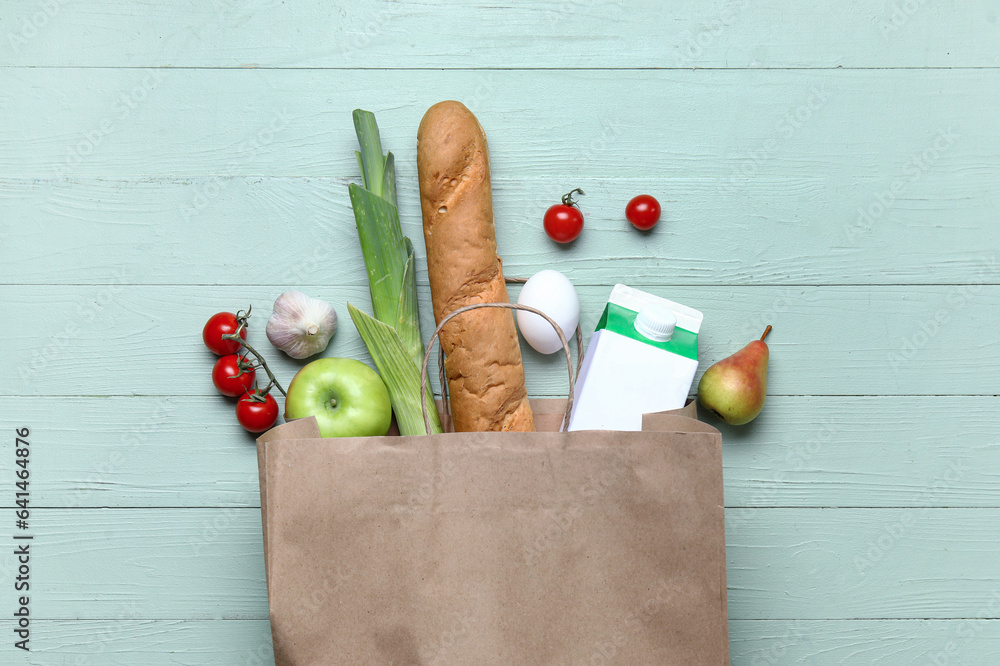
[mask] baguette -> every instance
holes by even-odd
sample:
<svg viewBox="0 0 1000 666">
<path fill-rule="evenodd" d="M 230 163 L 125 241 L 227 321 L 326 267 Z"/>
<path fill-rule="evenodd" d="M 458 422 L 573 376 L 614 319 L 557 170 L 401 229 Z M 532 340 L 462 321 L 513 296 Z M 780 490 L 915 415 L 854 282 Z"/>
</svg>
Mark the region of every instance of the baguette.
<svg viewBox="0 0 1000 666">
<path fill-rule="evenodd" d="M 489 302 L 509 302 L 496 242 L 492 202 L 488 149 L 485 135 L 475 116 L 460 102 L 446 101 L 433 105 L 424 115 L 418 130 L 417 155 L 420 194 L 428 270 L 435 321 L 439 323 L 451 312 L 469 304 Z M 512 311 L 492 308 L 469 311 L 451 320 L 441 331 L 453 422 L 457 432 L 490 431 L 534 431 L 533 417 L 525 386 L 523 365 Z"/>
</svg>

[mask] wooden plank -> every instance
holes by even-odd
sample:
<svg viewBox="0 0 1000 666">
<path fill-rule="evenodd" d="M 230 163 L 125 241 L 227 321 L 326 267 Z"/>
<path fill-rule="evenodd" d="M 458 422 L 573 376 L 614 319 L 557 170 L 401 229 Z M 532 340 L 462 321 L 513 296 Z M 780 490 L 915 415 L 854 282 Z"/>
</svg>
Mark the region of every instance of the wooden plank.
<svg viewBox="0 0 1000 666">
<path fill-rule="evenodd" d="M 974 618 L 958 620 L 730 620 L 731 663 L 756 665 L 798 663 L 818 666 L 849 663 L 882 664 L 921 663 L 988 664 L 1000 650 L 1000 621 Z M 268 620 L 75 620 L 37 620 L 32 623 L 32 664 L 60 663 L 60 658 L 81 666 L 113 664 L 133 666 L 139 659 L 144 666 L 175 664 L 182 654 L 184 664 L 191 666 L 237 663 L 249 666 L 265 666 L 273 663 Z M 0 645 L 0 658 L 12 659 L 24 658 L 8 640 Z M 10 620 L 2 620 L 0 627 L 12 625 Z"/>
<path fill-rule="evenodd" d="M 653 292 L 704 311 L 705 322 L 700 339 L 702 369 L 740 349 L 771 323 L 769 389 L 770 395 L 999 395 L 1000 346 L 991 343 L 989 333 L 1000 325 L 1000 285 L 968 286 L 832 287 L 656 287 Z M 254 305 L 258 317 L 252 321 L 250 342 L 267 351 L 277 374 L 288 381 L 302 364 L 272 350 L 262 331 L 274 297 L 296 281 L 281 287 L 78 285 L 7 288 L 7 316 L 0 320 L 0 364 L 13 370 L 0 391 L 2 395 L 215 395 L 209 376 L 214 357 L 202 344 L 199 333 L 208 317 L 215 312 Z M 326 355 L 369 358 L 346 312 L 345 301 L 369 307 L 366 287 L 327 287 L 308 290 L 335 305 L 342 320 Z M 566 395 L 566 376 L 557 355 L 543 356 L 524 346 L 528 391 L 535 397 Z M 610 286 L 579 288 L 584 331 L 592 331 L 611 291 Z M 419 290 L 424 336 L 433 330 L 427 289 Z M 254 263 L 241 253 L 235 259 L 251 273 Z"/>
<path fill-rule="evenodd" d="M 857 207 L 871 207 L 881 195 L 892 212 L 903 212 L 945 173 L 993 183 L 1000 169 L 1000 123 L 990 104 L 1000 96 L 1000 69 L 948 70 L 539 70 L 397 71 L 393 70 L 35 69 L 0 69 L 0 83 L 8 122 L 0 147 L 0 178 L 42 178 L 58 184 L 65 178 L 278 176 L 357 177 L 356 144 L 350 113 L 357 106 L 377 113 L 385 147 L 396 154 L 401 182 L 414 182 L 416 128 L 427 107 L 444 98 L 461 99 L 476 113 L 489 136 L 493 173 L 499 178 L 540 179 L 559 174 L 565 179 L 555 192 L 534 191 L 532 199 L 544 195 L 547 201 L 574 187 L 577 178 L 656 178 L 669 199 L 676 179 L 710 177 L 740 192 L 754 192 L 754 184 L 768 178 L 803 178 L 804 195 L 816 196 L 815 182 L 842 188 L 861 176 L 878 180 L 879 188 L 855 192 L 838 223 L 855 222 Z M 769 201 L 751 198 L 745 214 L 770 220 Z M 631 191 L 608 203 L 617 218 Z M 807 223 L 828 213 L 817 206 Z M 599 201 L 589 200 L 591 210 L 605 210 Z M 789 228 L 804 223 L 788 219 Z"/>
<path fill-rule="evenodd" d="M 746 0 L 687 0 L 666 4 L 650 0 L 629 3 L 605 0 L 550 0 L 494 6 L 470 0 L 426 0 L 403 3 L 361 0 L 345 8 L 315 0 L 287 3 L 234 0 L 193 4 L 172 0 L 146 6 L 99 0 L 87 2 L 12 0 L 3 4 L 0 21 L 5 27 L 5 62 L 18 65 L 139 66 L 279 67 L 483 67 L 938 67 L 997 66 L 995 7 L 987 0 L 968 0 L 957 13 L 951 6 L 924 2 L 861 1 L 802 3 L 786 0 L 757 4 Z"/>
<path fill-rule="evenodd" d="M 726 503 L 731 521 L 749 520 L 757 514 L 746 507 L 1000 507 L 1000 484 L 996 484 L 996 470 L 1000 468 L 1000 432 L 995 422 L 1000 397 L 832 397 L 772 396 L 760 418 L 749 428 L 719 426 L 723 429 Z M 258 507 L 259 503 L 256 455 L 252 437 L 235 424 L 232 401 L 219 397 L 184 396 L 142 397 L 9 397 L 6 401 L 9 425 L 32 429 L 32 505 L 50 507 Z M 1 499 L 4 508 L 13 508 L 13 497 Z"/>
<path fill-rule="evenodd" d="M 212 620 L 153 620 L 131 619 L 135 610 L 124 603 L 114 620 L 32 620 L 30 627 L 30 662 L 22 662 L 26 655 L 13 645 L 13 640 L 0 643 L 0 658 L 4 663 L 71 664 L 78 666 L 142 665 L 152 666 L 184 664 L 188 666 L 231 664 L 246 666 L 274 666 L 269 622 L 265 619 L 216 621 Z M 13 622 L 5 619 L 0 624 L 7 635 L 12 635 Z"/>
<path fill-rule="evenodd" d="M 730 620 L 731 663 L 760 665 L 794 663 L 816 665 L 854 663 L 877 664 L 925 663 L 964 664 L 988 664 L 1000 650 L 1000 621 L 974 618 L 957 620 Z M 115 664 L 133 666 L 139 659 L 144 666 L 176 664 L 181 654 L 187 666 L 214 665 L 224 662 L 256 666 L 273 664 L 268 620 L 121 620 L 37 620 L 32 623 L 32 664 L 63 663 L 55 660 L 62 658 L 80 666 Z M 24 658 L 7 640 L 0 645 L 0 658 L 12 659 Z M 11 620 L 2 620 L 0 627 L 12 625 Z"/>
<path fill-rule="evenodd" d="M 775 508 L 746 511 L 739 517 L 727 512 L 727 574 L 730 617 L 759 619 L 1000 618 L 1000 576 L 995 565 L 997 549 L 1000 545 L 1000 523 L 996 509 L 790 509 Z"/>
<path fill-rule="evenodd" d="M 992 664 L 1000 650 L 1000 622 L 975 617 L 961 620 L 733 620 L 729 623 L 731 655 L 731 663 L 759 666 L 782 664 L 807 664 L 813 666 L 851 664 L 878 664 L 889 666 L 900 664 Z"/>
<path fill-rule="evenodd" d="M 853 509 L 756 508 L 748 520 L 727 521 L 727 551 L 730 618 L 739 619 L 927 619 L 1000 618 L 1000 574 L 995 565 L 1000 539 L 1000 508 Z M 32 548 L 32 612 L 35 619 L 121 619 L 122 608 L 130 609 L 132 619 L 265 619 L 267 615 L 259 510 L 247 508 L 205 509 L 38 509 L 31 514 Z M 14 566 L 12 550 L 0 554 L 0 572 L 7 576 Z"/>
<path fill-rule="evenodd" d="M 674 179 L 578 177 L 571 181 L 587 193 L 582 202 L 586 215 L 585 233 L 568 249 L 546 238 L 541 223 L 544 211 L 569 185 L 565 178 L 494 178 L 494 194 L 498 241 L 507 274 L 527 276 L 542 267 L 557 267 L 578 285 L 610 285 L 625 279 L 634 285 L 681 284 L 913 284 L 996 281 L 987 264 L 1000 243 L 996 206 L 982 196 L 996 182 L 998 174 L 982 168 L 973 174 L 961 170 L 930 174 L 906 202 L 891 208 L 871 226 L 857 211 L 862 192 L 878 192 L 885 179 L 865 177 L 756 179 L 740 189 L 719 178 L 678 178 Z M 336 284 L 363 286 L 366 281 L 345 179 L 232 177 L 158 178 L 59 180 L 10 179 L 0 182 L 0 197 L 12 232 L 0 249 L 0 283 L 19 284 L 102 282 L 178 284 L 292 284 L 296 286 Z M 399 192 L 403 229 L 417 244 L 420 284 L 427 284 L 418 196 L 412 168 L 404 167 Z M 655 192 L 665 209 L 664 219 L 651 234 L 639 234 L 623 220 L 624 201 L 638 191 Z M 267 261 L 216 261 L 220 250 L 236 245 L 266 250 Z"/>
<path fill-rule="evenodd" d="M 997 397 L 847 397 L 771 396 L 759 418 L 748 427 L 733 427 L 713 421 L 723 433 L 727 508 L 732 521 L 752 519 L 754 512 L 740 507 L 770 506 L 881 507 L 949 507 L 1000 506 L 996 470 L 1000 469 L 1000 428 L 995 420 L 1000 404 Z"/>
<path fill-rule="evenodd" d="M 268 617 L 259 509 L 37 509 L 31 512 L 28 532 L 32 535 L 30 571 L 31 612 L 34 619 L 264 619 Z M 12 547 L 0 554 L 0 573 L 6 580 L 17 567 Z"/>
</svg>

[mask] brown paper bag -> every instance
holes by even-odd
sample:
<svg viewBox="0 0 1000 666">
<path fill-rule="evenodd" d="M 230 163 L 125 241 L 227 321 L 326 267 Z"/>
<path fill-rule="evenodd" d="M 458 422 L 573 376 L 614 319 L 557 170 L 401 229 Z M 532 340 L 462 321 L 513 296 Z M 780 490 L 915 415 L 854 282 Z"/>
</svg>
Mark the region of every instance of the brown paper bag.
<svg viewBox="0 0 1000 666">
<path fill-rule="evenodd" d="M 325 664 L 460 665 L 609 664 L 728 664 L 728 649 L 721 442 L 718 431 L 696 420 L 691 404 L 683 410 L 645 416 L 642 432 L 448 433 L 434 436 L 320 439 L 313 418 L 280 425 L 257 440 L 269 606 L 276 665 Z M 559 429 L 564 401 L 533 401 L 538 428 Z"/>
</svg>

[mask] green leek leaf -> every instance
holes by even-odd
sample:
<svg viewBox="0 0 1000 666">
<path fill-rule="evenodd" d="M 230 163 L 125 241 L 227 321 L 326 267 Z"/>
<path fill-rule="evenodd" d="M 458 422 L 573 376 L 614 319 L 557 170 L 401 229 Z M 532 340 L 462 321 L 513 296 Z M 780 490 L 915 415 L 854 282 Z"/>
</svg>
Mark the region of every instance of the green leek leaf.
<svg viewBox="0 0 1000 666">
<path fill-rule="evenodd" d="M 397 320 L 395 328 L 409 356 L 416 361 L 422 364 L 424 349 L 419 325 L 415 265 L 415 256 L 411 251 L 405 265 L 397 312 Z"/>
<path fill-rule="evenodd" d="M 442 431 L 432 392 L 428 389 L 426 397 L 431 425 L 431 433 L 427 433 L 420 404 L 420 370 L 410 357 L 395 329 L 374 318 L 348 303 L 348 310 L 354 324 L 366 345 L 388 390 L 399 430 L 404 435 L 434 434 Z"/>
<path fill-rule="evenodd" d="M 370 288 L 374 318 L 348 304 L 352 318 L 389 391 L 400 432 L 405 435 L 425 434 L 426 430 L 421 412 L 419 375 L 424 353 L 417 306 L 416 260 L 412 242 L 402 234 L 396 202 L 395 161 L 392 153 L 383 155 L 377 124 L 373 113 L 358 109 L 352 114 L 360 148 L 356 153 L 363 185 L 349 184 L 349 191 Z M 428 404 L 434 432 L 442 432 L 432 393 L 428 393 Z"/>
<path fill-rule="evenodd" d="M 394 206 L 398 208 L 396 193 L 395 174 L 395 162 L 393 154 L 390 151 L 386 156 L 385 164 L 382 182 L 383 182 L 383 197 Z"/>
<path fill-rule="evenodd" d="M 362 184 L 365 189 L 368 189 L 368 186 L 364 164 L 360 151 L 355 151 L 355 154 L 360 172 L 362 177 Z"/>
<path fill-rule="evenodd" d="M 360 154 L 363 180 L 365 188 L 380 198 L 385 198 L 383 180 L 385 169 L 385 157 L 382 152 L 380 137 L 376 121 L 373 113 L 357 109 L 353 113 L 353 120 L 361 149 Z"/>
<path fill-rule="evenodd" d="M 391 325 L 395 324 L 406 259 L 404 243 L 395 206 L 352 183 L 348 186 L 368 277 L 375 317 Z"/>
</svg>

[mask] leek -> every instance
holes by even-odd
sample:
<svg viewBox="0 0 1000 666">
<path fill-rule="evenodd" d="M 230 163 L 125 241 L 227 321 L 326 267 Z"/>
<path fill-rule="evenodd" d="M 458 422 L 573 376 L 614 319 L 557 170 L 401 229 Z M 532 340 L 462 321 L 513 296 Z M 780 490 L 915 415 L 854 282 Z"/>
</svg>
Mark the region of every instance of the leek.
<svg viewBox="0 0 1000 666">
<path fill-rule="evenodd" d="M 361 151 L 355 151 L 363 182 L 348 186 L 370 288 L 374 317 L 348 303 L 349 313 L 388 390 L 399 430 L 404 435 L 427 434 L 420 402 L 420 371 L 425 351 L 418 319 L 414 248 L 411 241 L 402 235 L 396 200 L 394 159 L 392 153 L 383 154 L 377 125 L 372 112 L 356 109 L 352 115 Z M 432 434 L 442 432 L 432 393 L 427 391 L 427 402 Z"/>
</svg>

